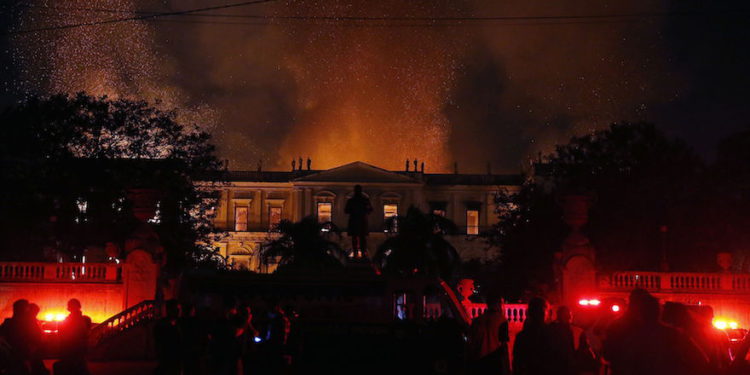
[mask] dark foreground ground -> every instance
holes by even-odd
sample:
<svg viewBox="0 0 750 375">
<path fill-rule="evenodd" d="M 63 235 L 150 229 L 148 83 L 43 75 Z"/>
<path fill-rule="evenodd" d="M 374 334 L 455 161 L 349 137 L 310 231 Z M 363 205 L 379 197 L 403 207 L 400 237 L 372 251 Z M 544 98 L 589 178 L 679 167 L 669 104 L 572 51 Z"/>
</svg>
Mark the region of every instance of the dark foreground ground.
<svg viewBox="0 0 750 375">
<path fill-rule="evenodd" d="M 89 368 L 92 375 L 131 375 L 135 374 L 144 375 L 148 375 L 152 374 L 156 363 L 152 361 L 112 361 L 110 362 L 89 362 Z M 45 360 L 45 365 L 50 371 L 55 360 Z"/>
</svg>

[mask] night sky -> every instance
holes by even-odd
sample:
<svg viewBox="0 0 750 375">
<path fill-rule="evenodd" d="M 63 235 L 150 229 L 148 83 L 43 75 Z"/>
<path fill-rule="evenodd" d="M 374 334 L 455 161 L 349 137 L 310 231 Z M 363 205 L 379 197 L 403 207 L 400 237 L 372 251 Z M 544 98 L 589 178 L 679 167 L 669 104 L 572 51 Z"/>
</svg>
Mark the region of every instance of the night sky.
<svg viewBox="0 0 750 375">
<path fill-rule="evenodd" d="M 750 47 L 750 8 L 741 1 L 511 1 L 361 0 L 275 1 L 196 14 L 29 33 L 21 31 L 141 15 L 240 2 L 236 1 L 180 0 L 28 1 L 6 0 L 0 8 L 3 35 L 0 40 L 0 103 L 6 105 L 34 93 L 86 91 L 97 95 L 158 100 L 163 108 L 180 108 L 182 121 L 201 124 L 215 135 L 221 157 L 230 159 L 230 169 L 254 169 L 261 158 L 267 168 L 287 168 L 292 157 L 312 157 L 314 168 L 332 167 L 356 159 L 399 170 L 406 158 L 425 160 L 428 172 L 451 170 L 455 160 L 461 172 L 482 172 L 489 160 L 495 172 L 517 172 L 529 155 L 548 151 L 571 136 L 606 127 L 613 121 L 652 121 L 672 136 L 681 137 L 709 159 L 718 139 L 750 126 L 749 86 Z"/>
</svg>

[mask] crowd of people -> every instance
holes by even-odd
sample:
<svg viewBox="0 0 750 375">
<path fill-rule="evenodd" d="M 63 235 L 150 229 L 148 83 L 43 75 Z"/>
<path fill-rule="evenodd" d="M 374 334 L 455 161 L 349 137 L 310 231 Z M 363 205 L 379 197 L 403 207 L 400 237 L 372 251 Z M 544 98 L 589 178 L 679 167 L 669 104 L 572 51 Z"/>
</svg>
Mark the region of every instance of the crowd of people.
<svg viewBox="0 0 750 375">
<path fill-rule="evenodd" d="M 689 307 L 679 303 L 667 302 L 662 309 L 659 300 L 644 290 L 636 289 L 631 293 L 627 311 L 618 319 L 589 327 L 577 327 L 572 324 L 573 318 L 570 308 L 563 306 L 557 307 L 555 321 L 547 322 L 548 303 L 542 298 L 534 298 L 529 302 L 522 330 L 516 335 L 512 347 L 512 362 L 510 359 L 508 325 L 499 300 L 488 300 L 488 310 L 472 322 L 470 340 L 470 361 L 468 374 L 506 374 L 533 375 L 559 374 L 564 375 L 655 375 L 674 374 L 697 375 L 748 375 L 750 371 L 746 358 L 750 347 L 750 337 L 745 337 L 738 347 L 730 351 L 730 343 L 726 333 L 712 326 L 713 312 L 709 306 Z"/>
<path fill-rule="evenodd" d="M 217 317 L 202 311 L 198 315 L 192 305 L 179 303 L 175 300 L 168 300 L 166 304 L 166 315 L 154 325 L 153 330 L 157 360 L 157 367 L 155 373 L 167 375 L 192 374 L 196 375 L 203 374 L 231 375 L 246 374 L 279 374 L 291 366 L 292 351 L 289 344 L 291 326 L 294 315 L 294 311 L 286 311 L 278 304 L 270 304 L 261 316 L 254 316 L 250 306 L 236 304 L 233 300 L 225 304 L 224 310 Z"/>
<path fill-rule="evenodd" d="M 0 374 L 15 375 L 43 375 L 50 374 L 50 370 L 45 367 L 43 360 L 45 354 L 42 339 L 43 331 L 38 316 L 40 310 L 39 306 L 24 299 L 19 299 L 13 303 L 13 310 L 12 317 L 6 319 L 0 327 Z M 91 318 L 82 314 L 80 301 L 76 299 L 70 299 L 67 304 L 69 315 L 57 326 L 59 341 L 59 360 L 53 364 L 54 373 L 60 375 L 89 375 L 86 359 L 89 332 L 91 328 Z"/>
</svg>

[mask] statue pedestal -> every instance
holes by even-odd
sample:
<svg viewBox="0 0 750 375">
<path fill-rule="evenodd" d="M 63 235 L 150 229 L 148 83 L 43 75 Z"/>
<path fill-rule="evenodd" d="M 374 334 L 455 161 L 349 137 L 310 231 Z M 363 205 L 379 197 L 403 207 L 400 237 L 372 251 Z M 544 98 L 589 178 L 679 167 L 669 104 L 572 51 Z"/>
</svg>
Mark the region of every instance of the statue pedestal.
<svg viewBox="0 0 750 375">
<path fill-rule="evenodd" d="M 591 198 L 585 195 L 569 195 L 562 198 L 561 203 L 564 213 L 564 220 L 571 229 L 569 236 L 565 239 L 562 245 L 562 252 L 560 261 L 562 270 L 561 284 L 562 302 L 570 306 L 576 304 L 579 299 L 597 297 L 593 295 L 597 291 L 596 284 L 595 251 L 589 240 L 581 231 L 582 227 L 588 222 L 588 210 L 591 204 Z"/>
<path fill-rule="evenodd" d="M 158 269 L 157 265 L 154 263 L 153 258 L 148 252 L 138 249 L 129 253 L 123 266 L 124 298 L 124 308 L 126 309 L 145 300 L 151 300 L 155 298 L 157 285 Z"/>
</svg>

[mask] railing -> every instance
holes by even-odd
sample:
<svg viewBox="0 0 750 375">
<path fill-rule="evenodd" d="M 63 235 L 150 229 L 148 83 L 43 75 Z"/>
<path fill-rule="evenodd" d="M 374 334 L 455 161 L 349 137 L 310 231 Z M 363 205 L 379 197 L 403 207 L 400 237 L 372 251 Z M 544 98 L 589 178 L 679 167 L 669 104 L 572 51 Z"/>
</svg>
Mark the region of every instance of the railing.
<svg viewBox="0 0 750 375">
<path fill-rule="evenodd" d="M 133 306 L 113 316 L 94 327 L 89 336 L 89 342 L 90 346 L 95 346 L 99 344 L 103 341 L 133 327 L 141 325 L 158 319 L 161 315 L 161 310 L 159 305 L 154 300 L 147 300 Z"/>
<path fill-rule="evenodd" d="M 599 285 L 602 290 L 628 290 L 636 288 L 641 288 L 651 291 L 689 292 L 702 291 L 710 292 L 715 291 L 750 292 L 750 274 L 712 273 L 653 272 L 626 271 L 628 272 L 616 272 L 599 278 Z"/>
<path fill-rule="evenodd" d="M 121 265 L 109 263 L 54 263 L 32 262 L 0 262 L 0 281 L 17 282 L 120 282 L 122 278 Z"/>
<path fill-rule="evenodd" d="M 527 304 L 502 304 L 507 319 L 510 324 L 522 324 L 526 317 Z M 470 318 L 474 319 L 482 314 L 486 311 L 487 307 L 485 303 L 477 303 L 469 302 L 467 303 L 461 302 Z"/>
</svg>

